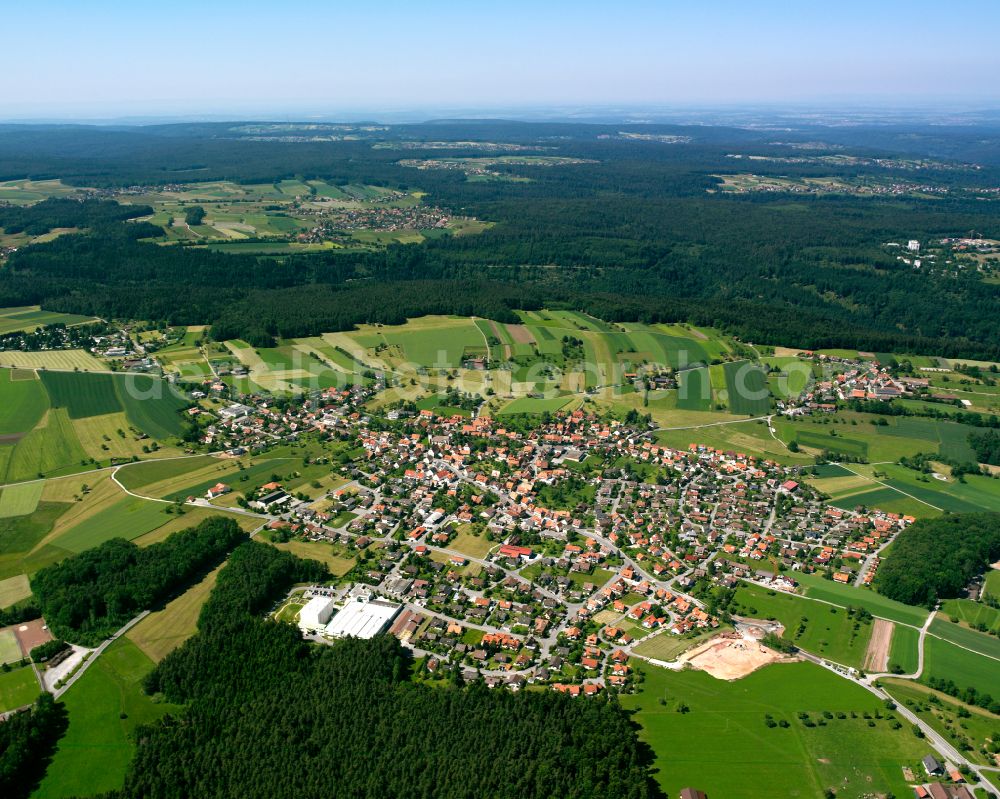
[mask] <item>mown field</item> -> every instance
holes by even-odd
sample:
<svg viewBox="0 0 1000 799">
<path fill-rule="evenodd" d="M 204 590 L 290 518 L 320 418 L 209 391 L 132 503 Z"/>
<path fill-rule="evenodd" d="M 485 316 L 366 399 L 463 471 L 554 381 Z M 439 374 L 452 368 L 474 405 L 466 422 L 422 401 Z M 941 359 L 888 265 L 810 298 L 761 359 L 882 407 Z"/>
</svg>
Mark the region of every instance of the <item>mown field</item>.
<svg viewBox="0 0 1000 799">
<path fill-rule="evenodd" d="M 633 661 L 646 674 L 639 693 L 620 697 L 624 708 L 635 711 L 641 737 L 655 752 L 656 779 L 667 796 L 676 797 L 682 787 L 692 786 L 715 798 L 738 799 L 819 797 L 829 788 L 836 788 L 837 797 L 856 799 L 890 791 L 901 797 L 910 794 L 901 772 L 903 764 L 917 768 L 920 758 L 931 751 L 928 745 L 913 736 L 907 726 L 894 730 L 880 701 L 865 690 L 811 663 L 774 664 L 733 682 L 722 682 L 701 671 L 669 671 Z M 765 723 L 768 715 L 789 725 L 770 728 Z M 811 727 L 798 714 L 807 713 Z M 682 702 L 688 712 L 678 712 Z M 871 727 L 863 715 L 872 716 Z"/>
<path fill-rule="evenodd" d="M 32 703 L 40 694 L 40 688 L 31 666 L 25 666 L 6 672 L 0 671 L 0 712 L 16 709 Z"/>
<path fill-rule="evenodd" d="M 201 581 L 167 604 L 162 608 L 151 613 L 126 633 L 126 638 L 133 643 L 156 664 L 196 632 L 198 616 L 203 605 L 214 587 L 218 573 L 225 564 L 221 564 Z"/>
</svg>

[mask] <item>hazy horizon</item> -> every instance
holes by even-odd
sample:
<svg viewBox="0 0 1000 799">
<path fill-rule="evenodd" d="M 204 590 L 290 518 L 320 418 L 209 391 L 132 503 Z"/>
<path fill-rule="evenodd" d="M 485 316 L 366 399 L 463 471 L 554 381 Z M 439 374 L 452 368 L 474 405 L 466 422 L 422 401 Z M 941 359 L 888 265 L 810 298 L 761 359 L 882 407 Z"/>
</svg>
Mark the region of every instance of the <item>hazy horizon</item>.
<svg viewBox="0 0 1000 799">
<path fill-rule="evenodd" d="M 743 106 L 968 110 L 1000 108 L 1000 51 L 992 41 L 1000 6 L 983 0 L 958 0 L 948 6 L 951 33 L 940 20 L 939 4 L 923 0 L 874 4 L 850 0 L 831 6 L 788 9 L 788 3 L 771 0 L 750 4 L 721 0 L 710 11 L 668 3 L 636 2 L 623 9 L 597 3 L 556 0 L 541 7 L 518 0 L 493 8 L 436 0 L 417 6 L 392 0 L 371 9 L 307 1 L 279 10 L 257 1 L 202 4 L 181 0 L 164 9 L 107 0 L 78 5 L 58 0 L 42 0 L 4 11 L 9 31 L 34 31 L 44 19 L 44 36 L 9 37 L 5 45 L 8 62 L 22 67 L 0 73 L 0 118 L 8 120 L 109 120 L 123 118 L 355 118 L 460 111 L 485 114 L 506 109 L 579 109 L 732 108 Z"/>
</svg>

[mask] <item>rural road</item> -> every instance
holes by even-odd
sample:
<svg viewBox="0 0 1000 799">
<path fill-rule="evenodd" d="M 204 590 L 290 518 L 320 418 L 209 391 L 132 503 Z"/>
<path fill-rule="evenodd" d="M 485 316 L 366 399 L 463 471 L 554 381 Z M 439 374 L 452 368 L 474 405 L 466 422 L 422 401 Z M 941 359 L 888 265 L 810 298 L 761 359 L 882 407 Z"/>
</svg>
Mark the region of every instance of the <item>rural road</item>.
<svg viewBox="0 0 1000 799">
<path fill-rule="evenodd" d="M 66 682 L 62 687 L 53 692 L 53 696 L 58 699 L 74 684 L 109 646 L 144 618 L 151 612 L 147 610 L 142 612 L 117 631 L 93 650 L 90 656 Z"/>
</svg>

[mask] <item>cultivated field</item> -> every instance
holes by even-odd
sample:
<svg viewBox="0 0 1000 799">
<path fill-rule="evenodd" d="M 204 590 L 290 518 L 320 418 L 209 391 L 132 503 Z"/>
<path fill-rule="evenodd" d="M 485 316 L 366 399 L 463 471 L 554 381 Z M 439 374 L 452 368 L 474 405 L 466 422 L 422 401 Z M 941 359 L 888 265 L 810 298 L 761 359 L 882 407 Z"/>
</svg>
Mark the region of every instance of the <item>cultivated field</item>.
<svg viewBox="0 0 1000 799">
<path fill-rule="evenodd" d="M 876 619 L 873 625 L 872 633 L 862 666 L 863 670 L 869 672 L 885 672 L 888 666 L 891 642 L 893 637 L 894 627 L 893 623 L 880 619 Z"/>
<path fill-rule="evenodd" d="M 108 370 L 108 366 L 84 350 L 53 350 L 33 352 L 7 351 L 0 352 L 0 366 L 28 369 L 71 371 L 78 370 L 84 372 L 100 372 Z"/>
</svg>

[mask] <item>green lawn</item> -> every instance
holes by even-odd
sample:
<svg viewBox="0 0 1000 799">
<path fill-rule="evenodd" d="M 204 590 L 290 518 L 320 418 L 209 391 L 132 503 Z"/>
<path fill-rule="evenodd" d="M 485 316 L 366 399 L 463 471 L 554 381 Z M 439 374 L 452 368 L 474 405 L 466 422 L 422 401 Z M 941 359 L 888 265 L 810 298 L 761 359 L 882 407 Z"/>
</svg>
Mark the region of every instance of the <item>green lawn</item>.
<svg viewBox="0 0 1000 799">
<path fill-rule="evenodd" d="M 809 652 L 848 666 L 861 667 L 871 633 L 871 622 L 860 623 L 849 617 L 847 610 L 782 592 L 776 592 L 749 584 L 741 584 L 735 593 L 739 609 L 731 608 L 735 614 L 777 619 L 785 628 L 784 637 Z"/>
<path fill-rule="evenodd" d="M 907 724 L 895 731 L 879 699 L 841 677 L 810 663 L 774 664 L 733 683 L 720 681 L 701 671 L 669 671 L 633 661 L 633 666 L 646 672 L 639 694 L 620 697 L 624 708 L 637 711 L 634 718 L 641 726 L 640 737 L 654 749 L 657 781 L 670 798 L 687 785 L 725 799 L 797 799 L 822 796 L 827 787 L 836 787 L 838 799 L 851 799 L 890 791 L 900 797 L 911 795 L 900 770 L 904 764 L 916 767 L 921 757 L 931 752 L 930 747 L 912 735 Z M 766 714 L 790 726 L 767 728 Z M 687 713 L 677 712 L 680 700 L 691 710 Z M 807 712 L 812 728 L 797 716 Z M 877 711 L 884 718 L 864 720 L 865 712 L 874 717 Z M 832 714 L 830 719 L 823 718 L 823 710 Z"/>
<path fill-rule="evenodd" d="M 16 709 L 32 703 L 41 694 L 38 682 L 31 667 L 26 666 L 7 672 L 0 672 L 0 712 Z"/>
<path fill-rule="evenodd" d="M 0 631 L 0 665 L 12 663 L 16 662 L 22 659 L 22 654 L 15 633 L 13 629 L 4 629 Z"/>
<path fill-rule="evenodd" d="M 129 761 L 135 752 L 134 732 L 139 725 L 153 722 L 169 712 L 179 712 L 181 708 L 167 704 L 155 704 L 141 689 L 141 681 L 155 665 L 138 647 L 126 638 L 121 638 L 111 645 L 63 697 L 69 717 L 69 729 L 59 742 L 53 759 L 42 782 L 32 796 L 38 799 L 61 799 L 65 797 L 89 796 L 121 788 Z"/>
<path fill-rule="evenodd" d="M 804 588 L 806 596 L 844 606 L 863 607 L 876 616 L 918 627 L 922 626 L 929 612 L 923 608 L 909 605 L 887 598 L 868 588 L 859 588 L 834 582 L 816 574 L 797 573 L 793 576 Z"/>
</svg>

